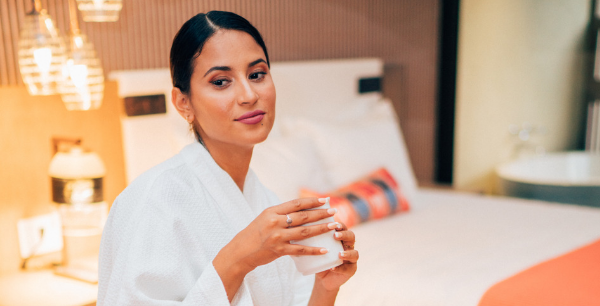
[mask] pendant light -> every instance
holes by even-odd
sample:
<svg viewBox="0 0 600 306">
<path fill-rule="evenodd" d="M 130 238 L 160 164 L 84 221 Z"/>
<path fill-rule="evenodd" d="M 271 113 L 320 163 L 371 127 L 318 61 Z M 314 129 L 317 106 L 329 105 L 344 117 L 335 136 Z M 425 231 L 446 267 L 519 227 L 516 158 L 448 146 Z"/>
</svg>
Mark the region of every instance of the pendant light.
<svg viewBox="0 0 600 306">
<path fill-rule="evenodd" d="M 31 12 L 27 13 L 22 24 L 18 45 L 18 56 L 20 72 L 24 82 L 28 90 L 31 95 L 51 95 L 58 94 L 57 83 L 61 77 L 61 69 L 65 59 L 65 44 L 54 25 L 54 23 L 46 11 L 42 9 L 40 0 L 32 0 L 33 8 Z"/>
<path fill-rule="evenodd" d="M 119 14 L 122 8 L 122 0 L 77 0 L 79 10 L 82 12 L 82 17 L 85 22 L 113 22 L 119 20 Z"/>
<path fill-rule="evenodd" d="M 104 77 L 102 67 L 92 44 L 88 41 L 87 36 L 80 31 L 77 16 L 77 11 L 74 0 L 68 0 L 70 19 L 70 29 L 67 41 L 67 58 L 62 69 L 62 78 L 59 84 L 59 90 L 62 99 L 65 105 L 68 110 L 92 110 L 100 107 L 103 99 L 104 83 Z"/>
</svg>

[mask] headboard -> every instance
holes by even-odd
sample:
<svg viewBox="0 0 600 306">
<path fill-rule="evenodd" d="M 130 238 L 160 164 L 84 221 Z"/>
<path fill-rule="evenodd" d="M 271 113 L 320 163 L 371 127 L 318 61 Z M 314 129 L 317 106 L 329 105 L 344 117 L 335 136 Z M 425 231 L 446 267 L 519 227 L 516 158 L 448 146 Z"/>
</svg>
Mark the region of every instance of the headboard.
<svg viewBox="0 0 600 306">
<path fill-rule="evenodd" d="M 258 145 L 255 149 L 251 165 L 263 183 L 277 193 L 283 201 L 297 196 L 298 187 L 308 187 L 321 191 L 335 187 L 374 167 L 385 166 L 410 190 L 416 190 L 416 184 L 393 107 L 381 94 L 382 61 L 374 58 L 271 63 L 271 73 L 277 90 L 277 100 L 275 125 L 266 142 Z M 122 117 L 123 136 L 127 177 L 129 182 L 146 170 L 175 154 L 184 146 L 194 140 L 185 120 L 181 118 L 172 105 L 170 94 L 172 88 L 169 69 L 137 71 L 119 71 L 111 73 L 110 78 L 119 82 L 119 96 L 124 97 L 165 94 L 166 112 L 148 115 Z M 342 164 L 332 171 L 330 164 L 321 164 L 323 157 L 332 153 L 359 158 L 365 162 L 348 161 L 348 166 Z M 331 141 L 325 137 L 330 137 L 346 150 L 346 152 L 330 152 L 327 146 Z M 346 138 L 337 138 L 335 133 L 344 134 Z M 333 130 L 338 131 L 333 134 L 324 135 Z M 283 167 L 288 173 L 282 173 Z"/>
<path fill-rule="evenodd" d="M 121 98 L 145 96 L 150 95 L 165 95 L 166 112 L 158 114 L 131 116 L 122 115 L 121 119 L 123 138 L 123 143 L 127 182 L 128 183 L 147 170 L 177 153 L 187 144 L 192 142 L 194 138 L 188 130 L 188 125 L 177 112 L 171 102 L 171 94 L 172 86 L 169 69 L 158 69 L 154 70 L 140 70 L 118 71 L 111 72 L 109 78 L 118 82 L 118 91 Z"/>
<path fill-rule="evenodd" d="M 271 69 L 272 76 L 276 87 L 277 95 L 277 115 L 287 116 L 331 119 L 331 115 L 336 113 L 350 101 L 363 97 L 378 99 L 382 97 L 379 86 L 373 86 L 373 84 L 381 84 L 380 80 L 383 75 L 383 62 L 376 58 L 367 58 L 363 59 L 344 59 L 273 63 Z"/>
</svg>

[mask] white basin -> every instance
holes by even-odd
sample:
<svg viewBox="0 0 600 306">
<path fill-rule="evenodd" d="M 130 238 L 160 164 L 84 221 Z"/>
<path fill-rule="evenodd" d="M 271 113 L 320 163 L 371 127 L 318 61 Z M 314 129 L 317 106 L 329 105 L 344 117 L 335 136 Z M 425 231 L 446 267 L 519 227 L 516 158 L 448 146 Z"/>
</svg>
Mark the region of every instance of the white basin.
<svg viewBox="0 0 600 306">
<path fill-rule="evenodd" d="M 497 168 L 497 173 L 500 179 L 500 188 L 502 193 L 509 196 L 544 200 L 557 202 L 596 206 L 600 207 L 600 154 L 578 151 L 569 152 L 553 153 L 534 158 L 514 161 L 502 165 Z"/>
</svg>

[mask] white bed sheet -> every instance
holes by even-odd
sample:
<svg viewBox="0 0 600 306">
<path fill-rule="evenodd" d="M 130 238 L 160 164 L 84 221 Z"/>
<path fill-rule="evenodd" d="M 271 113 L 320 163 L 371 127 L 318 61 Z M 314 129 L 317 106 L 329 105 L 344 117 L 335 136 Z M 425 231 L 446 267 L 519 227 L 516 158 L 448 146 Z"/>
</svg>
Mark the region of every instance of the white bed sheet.
<svg viewBox="0 0 600 306">
<path fill-rule="evenodd" d="M 536 264 L 600 239 L 600 209 L 544 202 L 485 196 L 448 191 L 420 190 L 417 199 L 421 204 L 411 212 L 356 226 L 353 230 L 356 234 L 356 247 L 360 253 L 359 267 L 356 274 L 340 291 L 336 304 L 345 306 L 368 305 L 476 305 L 487 289 L 498 282 Z"/>
</svg>

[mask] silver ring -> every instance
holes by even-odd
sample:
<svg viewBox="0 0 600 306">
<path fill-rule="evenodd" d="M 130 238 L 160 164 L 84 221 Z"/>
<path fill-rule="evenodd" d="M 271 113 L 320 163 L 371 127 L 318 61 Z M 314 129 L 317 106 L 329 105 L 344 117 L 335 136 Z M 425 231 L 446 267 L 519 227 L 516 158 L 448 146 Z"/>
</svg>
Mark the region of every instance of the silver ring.
<svg viewBox="0 0 600 306">
<path fill-rule="evenodd" d="M 291 225 L 293 221 L 292 220 L 288 214 L 286 214 L 287 220 L 286 218 L 287 227 L 289 228 Z"/>
</svg>

